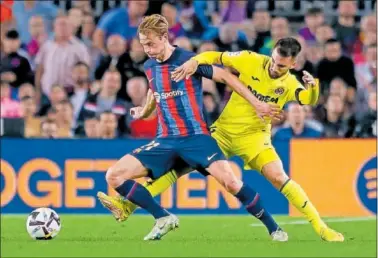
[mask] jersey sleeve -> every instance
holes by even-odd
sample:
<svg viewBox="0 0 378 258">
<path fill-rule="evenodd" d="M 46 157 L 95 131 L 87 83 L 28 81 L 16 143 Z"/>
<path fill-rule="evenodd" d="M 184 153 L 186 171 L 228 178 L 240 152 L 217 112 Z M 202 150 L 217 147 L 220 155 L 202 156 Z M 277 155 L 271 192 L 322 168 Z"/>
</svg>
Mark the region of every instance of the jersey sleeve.
<svg viewBox="0 0 378 258">
<path fill-rule="evenodd" d="M 288 101 L 297 101 L 298 99 L 299 93 L 303 90 L 305 90 L 305 88 L 299 81 L 292 79 L 289 83 L 289 92 Z"/>
<path fill-rule="evenodd" d="M 316 82 L 315 86 L 311 86 L 307 87 L 307 89 L 300 83 L 296 80 L 293 80 L 290 84 L 290 89 L 289 94 L 288 101 L 297 101 L 299 104 L 304 105 L 314 105 L 317 103 L 319 95 L 319 82 L 316 78 Z"/>
<path fill-rule="evenodd" d="M 195 74 L 195 75 L 203 77 L 210 79 L 214 78 L 213 77 L 213 67 L 210 65 L 199 65 Z"/>
<path fill-rule="evenodd" d="M 234 68 L 235 69 L 239 71 L 240 71 L 246 68 L 246 67 L 250 68 L 252 64 L 253 67 L 253 64 L 254 58 L 257 54 L 251 51 L 240 51 L 238 52 L 223 52 L 220 57 L 220 63 L 225 66 Z"/>
</svg>

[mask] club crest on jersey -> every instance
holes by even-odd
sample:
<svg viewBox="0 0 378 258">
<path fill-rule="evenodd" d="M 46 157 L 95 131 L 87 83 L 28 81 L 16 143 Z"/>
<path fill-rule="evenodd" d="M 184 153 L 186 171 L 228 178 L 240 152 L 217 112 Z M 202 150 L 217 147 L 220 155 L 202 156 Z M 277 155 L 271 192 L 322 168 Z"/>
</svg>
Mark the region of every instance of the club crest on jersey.
<svg viewBox="0 0 378 258">
<path fill-rule="evenodd" d="M 274 93 L 278 95 L 282 95 L 284 92 L 284 88 L 280 87 L 276 89 L 275 89 Z"/>
</svg>

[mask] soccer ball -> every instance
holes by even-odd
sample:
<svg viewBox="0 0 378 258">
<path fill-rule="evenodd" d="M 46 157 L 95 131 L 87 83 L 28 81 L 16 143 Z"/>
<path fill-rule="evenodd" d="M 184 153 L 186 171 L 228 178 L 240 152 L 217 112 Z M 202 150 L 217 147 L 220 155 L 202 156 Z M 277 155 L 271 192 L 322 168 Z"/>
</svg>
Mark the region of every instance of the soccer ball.
<svg viewBox="0 0 378 258">
<path fill-rule="evenodd" d="M 30 213 L 27 219 L 26 225 L 27 231 L 32 238 L 36 240 L 50 240 L 57 236 L 61 228 L 61 222 L 59 217 L 57 213 L 53 210 L 49 208 L 38 208 Z"/>
</svg>

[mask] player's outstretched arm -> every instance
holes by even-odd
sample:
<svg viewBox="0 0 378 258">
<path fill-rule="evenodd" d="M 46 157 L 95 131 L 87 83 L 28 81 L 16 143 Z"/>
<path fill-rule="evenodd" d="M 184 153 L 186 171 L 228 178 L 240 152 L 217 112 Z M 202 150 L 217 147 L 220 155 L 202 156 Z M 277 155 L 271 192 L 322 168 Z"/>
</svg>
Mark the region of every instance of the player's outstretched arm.
<svg viewBox="0 0 378 258">
<path fill-rule="evenodd" d="M 191 58 L 191 60 L 193 60 L 197 61 L 199 65 L 211 65 L 222 64 L 222 60 L 221 59 L 223 52 L 211 51 L 206 51 Z"/>
<path fill-rule="evenodd" d="M 172 79 L 177 82 L 178 81 L 183 80 L 184 78 L 188 79 L 191 76 L 196 72 L 199 65 L 211 65 L 222 64 L 221 58 L 222 54 L 222 52 L 211 51 L 207 51 L 193 57 L 184 63 L 184 64 L 177 68 L 175 70 L 172 74 Z"/>
<path fill-rule="evenodd" d="M 299 103 L 303 105 L 316 105 L 318 101 L 320 91 L 319 80 L 315 79 L 311 74 L 304 70 L 303 74 L 304 74 L 302 78 L 305 83 L 306 90 L 300 89 L 298 89 L 298 93 L 296 93 L 296 98 Z"/>
<path fill-rule="evenodd" d="M 156 107 L 156 102 L 151 89 L 149 89 L 147 95 L 146 102 L 144 106 L 145 107 L 135 107 L 130 110 L 130 114 L 132 115 L 134 119 L 141 119 L 149 117 L 155 109 Z"/>
<path fill-rule="evenodd" d="M 246 64 L 253 65 L 256 57 L 256 53 L 252 51 L 245 51 L 233 52 L 225 52 L 207 51 L 193 57 L 180 66 L 176 68 L 172 74 L 172 79 L 177 82 L 185 78 L 187 79 L 191 76 L 196 72 L 199 65 L 221 65 L 232 68 L 241 73 L 247 67 Z"/>
<path fill-rule="evenodd" d="M 177 82 L 185 78 L 187 79 L 195 73 L 199 65 L 215 65 L 220 64 L 226 66 L 231 67 L 239 71 L 240 66 L 245 66 L 245 59 L 248 58 L 251 52 L 250 51 L 234 52 L 225 52 L 207 51 L 193 57 L 175 70 L 172 74 L 172 79 Z"/>
<path fill-rule="evenodd" d="M 273 119 L 281 120 L 281 112 L 279 106 L 275 104 L 269 104 L 259 101 L 244 85 L 238 78 L 229 72 L 219 67 L 213 66 L 213 74 L 212 78 L 214 81 L 226 84 L 231 87 L 234 91 L 247 100 L 255 109 L 258 116 L 263 119 L 264 115 L 270 117 Z"/>
</svg>

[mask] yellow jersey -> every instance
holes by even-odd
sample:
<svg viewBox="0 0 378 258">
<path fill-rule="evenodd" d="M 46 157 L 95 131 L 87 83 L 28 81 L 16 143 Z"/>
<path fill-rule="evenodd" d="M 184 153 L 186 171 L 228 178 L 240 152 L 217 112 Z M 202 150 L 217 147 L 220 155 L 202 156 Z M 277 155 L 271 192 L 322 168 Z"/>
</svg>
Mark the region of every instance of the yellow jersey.
<svg viewBox="0 0 378 258">
<path fill-rule="evenodd" d="M 261 101 L 278 104 L 282 108 L 287 102 L 299 100 L 299 94 L 302 90 L 306 91 L 304 86 L 289 72 L 277 79 L 272 79 L 269 75 L 268 71 L 271 61 L 270 57 L 250 51 L 241 51 L 239 52 L 205 52 L 192 58 L 203 64 L 212 64 L 219 63 L 233 68 L 239 72 L 239 78 L 248 89 Z M 271 126 L 271 120 L 267 117 L 263 122 L 257 115 L 253 106 L 237 93 L 233 92 L 229 101 L 226 105 L 220 116 L 214 124 L 216 126 L 226 130 L 229 134 L 238 136 L 258 131 L 270 132 Z M 307 94 L 305 99 L 310 99 L 312 94 Z"/>
</svg>

